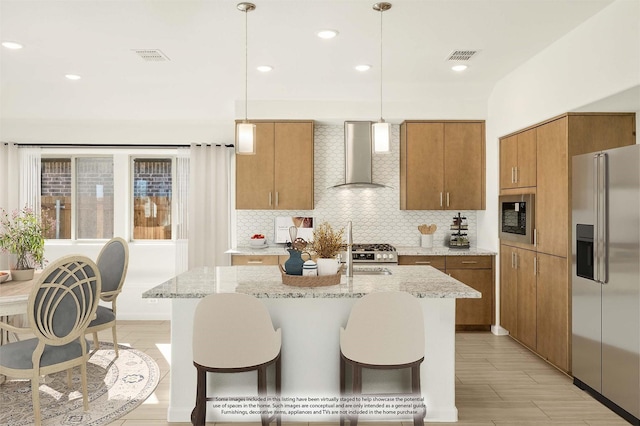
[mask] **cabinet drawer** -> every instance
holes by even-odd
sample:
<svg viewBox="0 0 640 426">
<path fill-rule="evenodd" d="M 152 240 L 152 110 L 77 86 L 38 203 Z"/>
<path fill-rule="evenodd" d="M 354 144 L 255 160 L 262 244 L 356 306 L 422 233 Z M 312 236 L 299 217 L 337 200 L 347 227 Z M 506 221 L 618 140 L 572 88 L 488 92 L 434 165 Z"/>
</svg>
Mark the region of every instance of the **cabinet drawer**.
<svg viewBox="0 0 640 426">
<path fill-rule="evenodd" d="M 246 265 L 251 266 L 274 265 L 278 265 L 279 256 L 275 255 L 262 255 L 258 256 L 252 255 L 233 255 L 231 261 L 232 259 L 232 266 L 239 266 Z"/>
<path fill-rule="evenodd" d="M 422 265 L 431 266 L 437 269 L 444 271 L 445 269 L 445 256 L 398 256 L 398 265 Z"/>
<path fill-rule="evenodd" d="M 446 269 L 488 269 L 492 268 L 492 256 L 446 256 Z"/>
</svg>

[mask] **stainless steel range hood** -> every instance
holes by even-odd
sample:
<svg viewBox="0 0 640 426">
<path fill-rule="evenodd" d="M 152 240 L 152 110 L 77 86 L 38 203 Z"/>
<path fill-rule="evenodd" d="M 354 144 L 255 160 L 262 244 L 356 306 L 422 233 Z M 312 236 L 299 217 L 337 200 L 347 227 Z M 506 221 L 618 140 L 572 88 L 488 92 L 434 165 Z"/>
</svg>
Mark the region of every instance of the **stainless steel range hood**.
<svg viewBox="0 0 640 426">
<path fill-rule="evenodd" d="M 336 188 L 377 188 L 386 186 L 372 182 L 372 121 L 345 121 L 344 131 L 345 139 L 345 183 L 333 186 Z"/>
</svg>

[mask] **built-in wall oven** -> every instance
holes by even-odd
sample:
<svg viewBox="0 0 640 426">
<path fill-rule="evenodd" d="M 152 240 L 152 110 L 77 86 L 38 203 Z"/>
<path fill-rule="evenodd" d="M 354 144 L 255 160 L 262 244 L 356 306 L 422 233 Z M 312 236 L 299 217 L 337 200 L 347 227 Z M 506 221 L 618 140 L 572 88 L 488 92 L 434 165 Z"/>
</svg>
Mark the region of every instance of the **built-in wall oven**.
<svg viewBox="0 0 640 426">
<path fill-rule="evenodd" d="M 517 195 L 504 195 L 499 197 L 499 235 L 500 239 L 528 244 L 534 244 L 535 210 L 535 194 L 519 194 Z"/>
</svg>

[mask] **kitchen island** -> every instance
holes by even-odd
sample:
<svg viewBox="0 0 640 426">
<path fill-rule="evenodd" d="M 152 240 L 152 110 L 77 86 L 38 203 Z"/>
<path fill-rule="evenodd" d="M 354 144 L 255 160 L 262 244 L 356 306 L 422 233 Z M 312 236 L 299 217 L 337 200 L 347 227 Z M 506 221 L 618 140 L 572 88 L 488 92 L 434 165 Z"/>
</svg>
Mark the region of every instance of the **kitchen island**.
<svg viewBox="0 0 640 426">
<path fill-rule="evenodd" d="M 241 266 L 194 269 L 171 279 L 142 294 L 144 298 L 172 298 L 171 347 L 171 391 L 168 422 L 188 422 L 195 402 L 196 371 L 193 366 L 191 349 L 193 314 L 199 299 L 209 294 L 237 292 L 249 294 L 262 299 L 269 311 L 275 327 L 282 329 L 282 397 L 291 399 L 312 398 L 334 398 L 339 396 L 339 329 L 346 324 L 351 307 L 357 299 L 369 293 L 381 291 L 406 291 L 417 297 L 423 308 L 425 327 L 425 360 L 421 368 L 422 393 L 427 409 L 426 421 L 457 421 L 457 411 L 455 404 L 455 298 L 480 298 L 480 293 L 430 266 L 394 266 L 384 266 L 392 275 L 355 275 L 351 278 L 343 276 L 339 285 L 309 288 L 293 287 L 282 284 L 278 266 L 251 267 Z M 226 396 L 257 396 L 255 373 L 239 373 L 232 375 L 216 375 L 213 380 L 213 389 Z M 407 390 L 406 375 L 388 371 L 371 371 L 365 376 L 363 392 Z M 282 417 L 284 421 L 336 421 L 339 417 L 330 410 L 292 410 Z M 220 409 L 208 409 L 208 421 L 259 421 L 259 416 L 248 414 L 242 410 L 225 410 L 224 403 Z M 376 420 L 408 420 L 411 416 L 389 418 L 374 416 Z"/>
</svg>

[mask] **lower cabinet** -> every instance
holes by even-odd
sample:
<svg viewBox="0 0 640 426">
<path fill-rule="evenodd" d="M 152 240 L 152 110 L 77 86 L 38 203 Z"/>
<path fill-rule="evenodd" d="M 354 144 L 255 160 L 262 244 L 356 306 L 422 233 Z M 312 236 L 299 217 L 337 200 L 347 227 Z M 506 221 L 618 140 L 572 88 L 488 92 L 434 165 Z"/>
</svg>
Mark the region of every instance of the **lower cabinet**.
<svg viewBox="0 0 640 426">
<path fill-rule="evenodd" d="M 570 333 L 569 312 L 568 308 L 569 304 L 568 267 L 567 258 L 538 253 L 537 258 L 537 352 L 550 362 L 565 371 L 569 371 L 569 345 Z"/>
<path fill-rule="evenodd" d="M 273 255 L 231 255 L 231 266 L 254 266 L 273 265 L 284 264 L 289 257 L 284 255 L 283 256 Z"/>
<path fill-rule="evenodd" d="M 510 335 L 562 370 L 569 371 L 569 344 L 568 291 L 567 258 L 559 257 L 501 244 L 501 273 L 500 286 L 501 326 L 509 331 Z"/>
<path fill-rule="evenodd" d="M 398 265 L 428 265 L 440 270 L 469 286 L 482 293 L 482 299 L 456 299 L 456 324 L 459 329 L 474 328 L 489 329 L 494 322 L 494 315 L 495 261 L 494 256 L 398 256 Z"/>
</svg>

